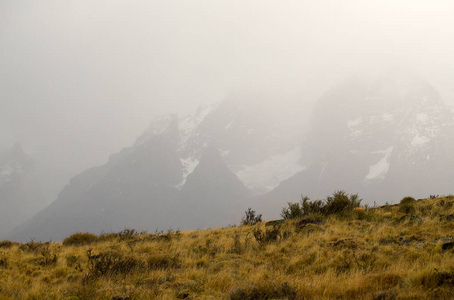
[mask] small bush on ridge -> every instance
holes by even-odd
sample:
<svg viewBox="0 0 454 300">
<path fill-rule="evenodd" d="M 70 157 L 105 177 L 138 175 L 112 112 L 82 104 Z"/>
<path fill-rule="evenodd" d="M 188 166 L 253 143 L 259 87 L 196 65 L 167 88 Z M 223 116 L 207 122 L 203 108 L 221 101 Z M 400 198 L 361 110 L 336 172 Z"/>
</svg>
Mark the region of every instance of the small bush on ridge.
<svg viewBox="0 0 454 300">
<path fill-rule="evenodd" d="M 11 248 L 13 245 L 17 245 L 18 243 L 7 240 L 2 240 L 4 241 L 0 241 L 0 248 Z"/>
<path fill-rule="evenodd" d="M 400 202 L 400 205 L 410 204 L 414 204 L 416 201 L 413 197 L 407 196 L 408 197 L 404 197 Z"/>
<path fill-rule="evenodd" d="M 288 206 L 286 209 L 285 207 L 282 209 L 281 216 L 284 219 L 293 219 L 298 218 L 303 216 L 303 212 L 299 203 L 296 203 L 288 202 Z"/>
<path fill-rule="evenodd" d="M 325 201 L 317 200 L 311 202 L 309 198 L 303 195 L 300 203 L 288 203 L 288 207 L 284 207 L 282 210 L 281 215 L 284 219 L 291 219 L 300 218 L 304 216 L 317 214 L 326 215 L 334 215 L 332 214 L 342 215 L 351 214 L 354 208 L 360 207 L 362 199 L 359 198 L 358 194 L 353 194 L 349 195 L 344 191 L 336 191 L 332 196 L 328 196 Z"/>
<path fill-rule="evenodd" d="M 66 246 L 73 245 L 77 246 L 82 245 L 86 245 L 95 242 L 99 238 L 95 235 L 91 233 L 76 233 L 71 235 L 63 240 L 63 245 Z"/>
<path fill-rule="evenodd" d="M 413 197 L 407 196 L 408 197 L 404 197 L 400 202 L 399 207 L 399 211 L 404 213 L 406 214 L 410 214 L 415 212 L 414 204 L 416 201 Z"/>
<path fill-rule="evenodd" d="M 263 222 L 262 221 L 262 214 L 256 215 L 256 212 L 250 208 L 249 207 L 247 211 L 245 211 L 245 217 L 243 217 L 241 221 L 241 225 L 254 225 L 257 223 Z"/>
</svg>

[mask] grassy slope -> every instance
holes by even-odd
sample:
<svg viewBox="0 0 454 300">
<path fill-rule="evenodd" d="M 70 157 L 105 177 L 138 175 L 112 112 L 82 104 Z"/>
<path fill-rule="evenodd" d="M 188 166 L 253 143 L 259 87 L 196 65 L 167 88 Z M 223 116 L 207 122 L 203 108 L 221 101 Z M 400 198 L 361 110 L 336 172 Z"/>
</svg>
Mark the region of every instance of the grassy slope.
<svg viewBox="0 0 454 300">
<path fill-rule="evenodd" d="M 369 299 L 454 299 L 454 261 L 452 249 L 444 250 L 446 244 L 453 240 L 454 218 L 454 197 L 420 200 L 406 214 L 399 210 L 399 206 L 390 206 L 354 212 L 351 216 L 343 218 L 331 217 L 324 219 L 322 224 L 302 224 L 300 220 L 288 221 L 280 227 L 278 240 L 267 243 L 258 243 L 253 234 L 255 228 L 265 229 L 265 222 L 256 225 L 207 230 L 153 234 L 108 234 L 89 244 L 80 246 L 67 246 L 60 243 L 43 243 L 11 244 L 0 241 L 0 299 L 114 299 L 173 299 L 177 298 L 198 299 L 265 299 L 278 298 L 301 299 L 325 298 L 348 299 L 354 298 Z M 93 256 L 89 264 L 88 253 L 89 248 Z"/>
</svg>

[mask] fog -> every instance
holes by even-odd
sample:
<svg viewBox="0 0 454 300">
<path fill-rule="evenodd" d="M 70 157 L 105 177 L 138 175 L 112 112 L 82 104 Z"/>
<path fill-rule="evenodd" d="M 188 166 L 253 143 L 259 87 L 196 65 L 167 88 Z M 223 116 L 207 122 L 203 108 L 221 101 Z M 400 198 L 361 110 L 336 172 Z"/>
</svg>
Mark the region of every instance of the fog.
<svg viewBox="0 0 454 300">
<path fill-rule="evenodd" d="M 301 100 L 311 104 L 327 89 L 346 76 L 362 70 L 397 64 L 409 67 L 421 73 L 436 86 L 446 102 L 454 102 L 452 83 L 454 60 L 454 3 L 450 1 L 261 1 L 86 1 L 11 1 L 1 0 L 0 9 L 0 149 L 10 147 L 15 141 L 21 141 L 25 150 L 38 163 L 46 167 L 56 190 L 71 177 L 92 166 L 104 163 L 109 155 L 131 144 L 149 125 L 152 119 L 160 115 L 175 112 L 180 114 L 193 113 L 201 103 L 222 101 L 231 91 L 246 90 L 283 94 L 278 100 L 285 106 L 285 95 L 301 95 Z"/>
</svg>

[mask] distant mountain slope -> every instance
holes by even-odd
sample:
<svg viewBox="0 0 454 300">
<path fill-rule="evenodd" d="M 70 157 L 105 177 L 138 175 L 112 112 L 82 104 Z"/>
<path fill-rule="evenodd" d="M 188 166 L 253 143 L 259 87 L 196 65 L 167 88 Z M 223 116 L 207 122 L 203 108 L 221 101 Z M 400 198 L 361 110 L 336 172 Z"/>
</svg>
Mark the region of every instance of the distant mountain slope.
<svg viewBox="0 0 454 300">
<path fill-rule="evenodd" d="M 43 194 L 39 180 L 36 175 L 33 159 L 24 152 L 20 144 L 16 143 L 11 149 L 0 155 L 0 239 L 4 237 L 9 231 L 26 220 L 39 210 L 45 207 L 46 203 Z"/>
<path fill-rule="evenodd" d="M 454 176 L 454 119 L 451 110 L 445 106 L 436 90 L 425 81 L 407 72 L 389 71 L 367 78 L 353 78 L 328 91 L 315 105 L 312 118 L 312 132 L 303 147 L 305 170 L 284 182 L 277 188 L 260 199 L 267 199 L 270 212 L 290 201 L 298 201 L 300 195 L 304 194 L 314 198 L 322 198 L 337 189 L 343 189 L 353 193 L 358 192 L 368 203 L 390 201 L 397 201 L 407 194 L 422 197 L 432 194 L 449 194 L 453 192 L 452 183 Z"/>
<path fill-rule="evenodd" d="M 181 121 L 175 116 L 169 116 L 154 123 L 149 131 L 139 138 L 134 146 L 123 150 L 119 153 L 111 156 L 105 165 L 93 168 L 73 178 L 59 195 L 56 201 L 13 232 L 10 237 L 15 240 L 26 240 L 33 238 L 40 240 L 58 240 L 74 232 L 89 231 L 100 233 L 102 231 L 118 231 L 128 227 L 150 230 L 174 228 L 193 228 L 220 225 L 232 222 L 232 211 L 237 211 L 231 201 L 238 203 L 251 196 L 251 193 L 225 165 L 217 149 L 210 146 L 208 140 L 204 141 L 199 148 L 195 148 L 196 140 L 192 140 L 191 149 L 186 144 L 187 138 L 181 128 Z"/>
</svg>

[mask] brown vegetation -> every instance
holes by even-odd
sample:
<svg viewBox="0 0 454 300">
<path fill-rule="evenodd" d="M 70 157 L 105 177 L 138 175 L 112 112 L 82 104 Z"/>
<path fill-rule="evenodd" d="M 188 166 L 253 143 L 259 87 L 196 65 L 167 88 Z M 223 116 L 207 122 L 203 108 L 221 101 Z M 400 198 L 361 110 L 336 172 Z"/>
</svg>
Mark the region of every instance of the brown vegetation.
<svg viewBox="0 0 454 300">
<path fill-rule="evenodd" d="M 325 215 L 309 213 L 310 209 L 318 210 L 319 204 L 314 208 L 306 201 L 306 213 L 284 222 L 276 221 L 269 226 L 264 222 L 253 225 L 196 231 L 157 233 L 141 233 L 128 229 L 119 233 L 94 236 L 87 234 L 72 235 L 62 243 L 44 243 L 32 241 L 22 244 L 5 241 L 0 243 L 0 299 L 450 299 L 454 298 L 454 197 L 442 197 L 415 201 L 407 200 L 398 205 L 358 209 L 345 202 L 346 211 Z"/>
</svg>

